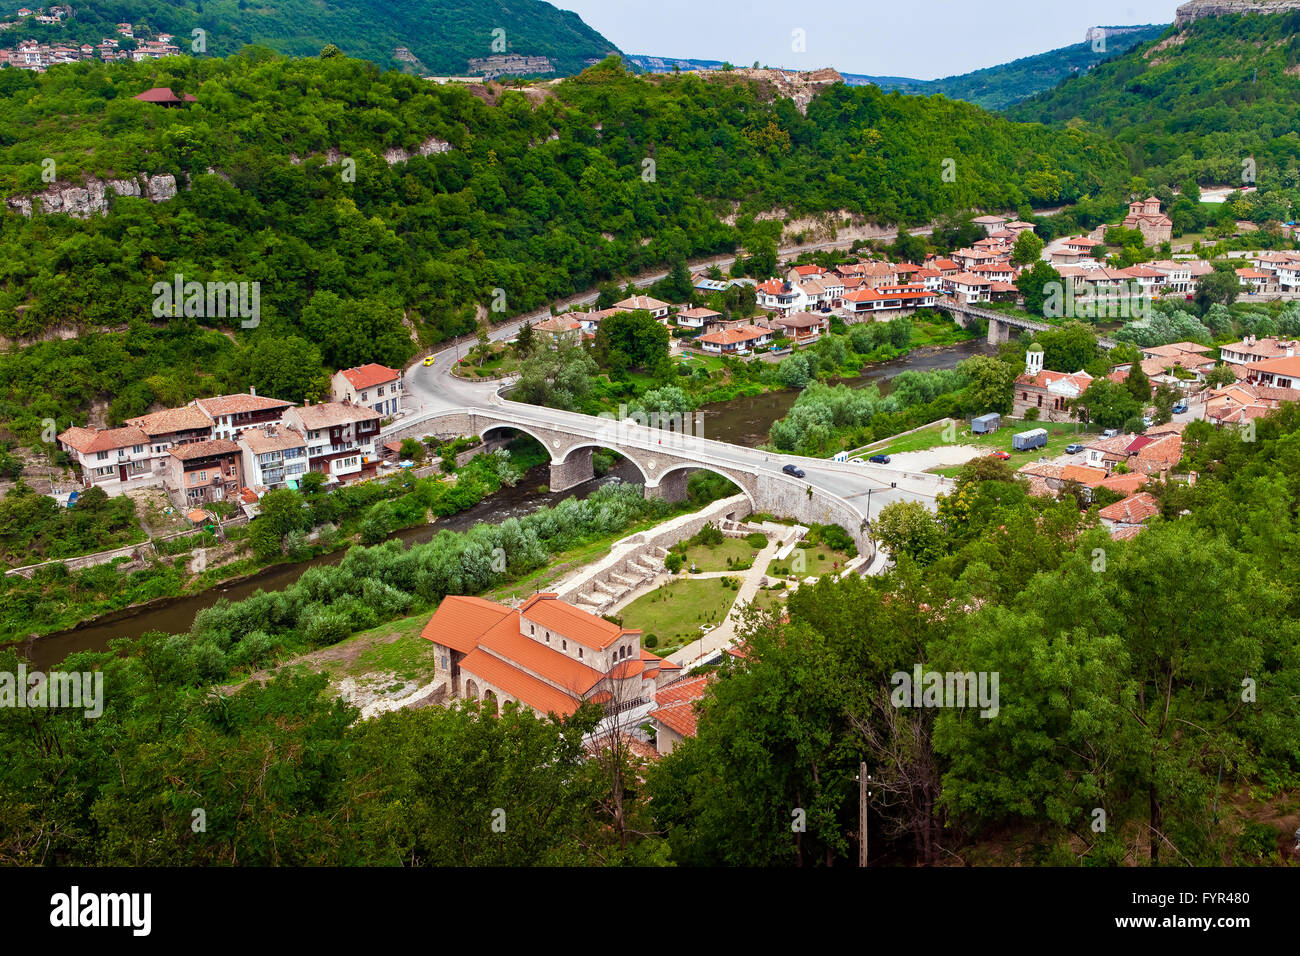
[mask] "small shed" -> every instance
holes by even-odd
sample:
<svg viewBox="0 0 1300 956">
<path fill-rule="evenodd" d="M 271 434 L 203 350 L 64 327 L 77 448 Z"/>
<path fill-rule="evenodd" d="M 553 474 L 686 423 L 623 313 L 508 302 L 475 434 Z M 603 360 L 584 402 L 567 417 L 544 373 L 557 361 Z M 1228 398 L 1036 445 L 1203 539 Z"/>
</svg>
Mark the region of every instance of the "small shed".
<svg viewBox="0 0 1300 956">
<path fill-rule="evenodd" d="M 984 434 L 997 431 L 1000 427 L 1001 419 L 1000 414 L 996 413 L 990 413 L 973 418 L 971 424 L 971 430 L 973 434 Z"/>
</svg>

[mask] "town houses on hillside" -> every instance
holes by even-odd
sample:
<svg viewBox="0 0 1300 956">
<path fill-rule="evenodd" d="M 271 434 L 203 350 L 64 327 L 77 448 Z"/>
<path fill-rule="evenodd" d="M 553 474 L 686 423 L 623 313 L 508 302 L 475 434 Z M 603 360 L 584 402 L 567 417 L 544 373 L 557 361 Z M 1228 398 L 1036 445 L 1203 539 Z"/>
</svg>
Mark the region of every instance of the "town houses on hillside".
<svg viewBox="0 0 1300 956">
<path fill-rule="evenodd" d="M 51 66 L 97 59 L 106 62 L 125 60 L 137 62 L 182 54 L 180 48 L 174 44 L 172 34 L 161 33 L 150 39 L 137 39 L 130 23 L 117 24 L 117 36 L 135 43 L 134 49 L 122 49 L 118 37 L 104 37 L 95 45 L 88 44 L 47 43 L 32 39 L 21 40 L 14 49 L 0 49 L 0 68 L 6 66 L 43 72 Z M 35 22 L 48 25 L 63 25 L 65 18 L 71 15 L 72 8 L 67 6 L 55 6 L 44 12 L 42 8 L 34 12 L 26 8 L 17 12 L 20 20 L 29 17 Z"/>
<path fill-rule="evenodd" d="M 217 500 L 255 500 L 268 489 L 297 486 L 310 470 L 325 475 L 326 485 L 337 485 L 375 476 L 381 463 L 374 444 L 383 419 L 402 415 L 402 372 L 373 364 L 339 371 L 331 380 L 335 401 L 301 406 L 254 392 L 199 398 L 180 408 L 165 409 L 128 419 L 122 427 L 98 429 L 72 426 L 57 436 L 57 443 L 80 468 L 83 487 L 99 487 L 112 496 L 147 487 L 162 487 L 179 506 L 195 507 Z"/>
</svg>

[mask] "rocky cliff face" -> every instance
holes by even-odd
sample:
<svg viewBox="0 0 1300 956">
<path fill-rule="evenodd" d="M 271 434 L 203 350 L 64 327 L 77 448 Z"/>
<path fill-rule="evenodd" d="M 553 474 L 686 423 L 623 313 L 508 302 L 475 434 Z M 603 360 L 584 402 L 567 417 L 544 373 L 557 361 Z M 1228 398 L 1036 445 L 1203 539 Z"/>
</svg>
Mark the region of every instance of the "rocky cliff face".
<svg viewBox="0 0 1300 956">
<path fill-rule="evenodd" d="M 1300 0 L 1190 0 L 1177 8 L 1174 26 L 1182 26 L 1194 20 L 1208 16 L 1260 13 L 1266 14 L 1287 12 L 1300 10 Z"/>
<path fill-rule="evenodd" d="M 37 207 L 44 214 L 63 214 L 85 219 L 95 214 L 107 215 L 112 196 L 143 196 L 154 202 L 161 202 L 174 198 L 178 189 L 176 177 L 170 174 L 149 175 L 141 173 L 136 179 L 101 179 L 92 177 L 82 185 L 55 183 L 41 192 L 10 197 L 6 201 L 9 208 L 26 216 L 32 216 Z M 448 142 L 430 137 L 412 151 L 399 148 L 386 149 L 382 156 L 389 165 L 408 162 L 414 155 L 425 156 L 449 151 L 454 148 Z M 325 155 L 327 165 L 338 165 L 344 157 L 338 149 L 330 148 Z M 230 181 L 224 173 L 209 167 L 206 172 Z M 303 161 L 299 156 L 291 155 L 289 161 L 297 166 Z"/>
<path fill-rule="evenodd" d="M 791 99 L 800 113 L 806 114 L 807 107 L 812 98 L 825 87 L 844 81 L 844 77 L 835 70 L 827 68 L 804 72 L 774 69 L 737 68 L 731 71 L 702 71 L 699 75 L 710 80 L 724 80 L 730 77 L 738 77 L 758 81 L 769 86 L 775 96 Z"/>
<path fill-rule="evenodd" d="M 84 219 L 94 214 L 107 215 L 111 196 L 144 196 L 155 202 L 160 202 L 173 198 L 177 190 L 176 178 L 170 174 L 149 175 L 141 174 L 135 179 L 106 179 L 91 178 L 81 185 L 55 183 L 40 193 L 11 197 L 6 201 L 9 208 L 26 216 L 32 216 L 38 202 L 42 213 L 58 213 Z"/>
</svg>

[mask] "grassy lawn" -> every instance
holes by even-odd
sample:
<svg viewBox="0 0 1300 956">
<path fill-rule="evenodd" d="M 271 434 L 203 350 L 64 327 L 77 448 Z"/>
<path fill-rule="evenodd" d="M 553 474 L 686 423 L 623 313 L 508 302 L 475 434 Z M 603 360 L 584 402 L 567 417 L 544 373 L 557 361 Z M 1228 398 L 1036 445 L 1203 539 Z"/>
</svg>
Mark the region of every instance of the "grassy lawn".
<svg viewBox="0 0 1300 956">
<path fill-rule="evenodd" d="M 752 602 L 755 607 L 765 611 L 770 610 L 774 607 L 784 605 L 788 593 L 787 589 L 782 588 L 777 590 L 763 589 L 758 590 Z"/>
<path fill-rule="evenodd" d="M 707 545 L 698 545 L 690 548 L 686 551 L 684 568 L 689 569 L 693 563 L 698 571 L 727 571 L 738 562 L 742 564 L 751 560 L 758 552 L 743 539 L 737 538 L 725 538 L 720 544 L 711 546 Z M 732 565 L 727 564 L 728 559 L 732 560 Z"/>
<path fill-rule="evenodd" d="M 1100 428 L 1074 423 L 1054 423 L 1011 421 L 1004 419 L 1003 427 L 992 433 L 973 435 L 965 423 L 958 423 L 955 443 L 985 448 L 990 452 L 1003 449 L 1012 455 L 1012 463 L 1023 463 L 1043 456 L 1054 457 L 1064 453 L 1066 446 L 1075 442 L 1085 442 L 1100 433 Z M 871 454 L 895 454 L 911 451 L 920 451 L 945 444 L 942 426 L 932 426 L 890 441 L 883 446 L 875 446 L 870 449 Z M 1015 451 L 1012 446 L 1013 436 L 1020 432 L 1045 427 L 1050 435 L 1045 448 L 1026 452 Z M 956 473 L 951 469 L 938 469 L 936 473 L 948 475 Z"/>
<path fill-rule="evenodd" d="M 624 627 L 642 630 L 643 637 L 652 634 L 658 638 L 657 646 L 650 648 L 655 654 L 663 656 L 701 638 L 700 624 L 720 625 L 732 607 L 738 592 L 722 585 L 723 579 L 686 579 L 675 580 L 638 599 L 619 612 Z"/>
<path fill-rule="evenodd" d="M 843 570 L 844 565 L 849 559 L 845 553 L 832 550 L 821 543 L 807 549 L 796 548 L 787 558 L 780 560 L 773 558 L 768 567 L 766 574 L 771 577 L 787 577 L 793 574 L 797 577 L 818 576 Z M 804 557 L 804 570 L 794 570 L 794 564 L 800 554 Z"/>
<path fill-rule="evenodd" d="M 977 337 L 978 333 L 973 330 L 968 330 L 952 321 L 926 321 L 913 316 L 913 332 L 910 344 L 913 347 L 950 345 Z"/>
</svg>

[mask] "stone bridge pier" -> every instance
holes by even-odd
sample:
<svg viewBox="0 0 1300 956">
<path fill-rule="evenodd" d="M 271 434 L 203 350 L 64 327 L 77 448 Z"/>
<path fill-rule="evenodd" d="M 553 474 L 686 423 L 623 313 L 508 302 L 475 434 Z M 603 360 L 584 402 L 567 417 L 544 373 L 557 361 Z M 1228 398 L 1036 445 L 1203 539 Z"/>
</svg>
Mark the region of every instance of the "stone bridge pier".
<svg viewBox="0 0 1300 956">
<path fill-rule="evenodd" d="M 552 458 L 550 465 L 550 491 L 555 492 L 566 491 L 594 478 L 593 457 L 594 447 L 577 448 L 570 452 L 566 459 Z"/>
<path fill-rule="evenodd" d="M 672 503 L 683 500 L 688 496 L 688 481 L 692 469 L 680 468 L 662 475 L 658 484 L 653 486 L 647 486 L 645 492 L 646 497 L 657 497 Z"/>
</svg>

